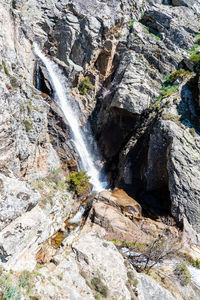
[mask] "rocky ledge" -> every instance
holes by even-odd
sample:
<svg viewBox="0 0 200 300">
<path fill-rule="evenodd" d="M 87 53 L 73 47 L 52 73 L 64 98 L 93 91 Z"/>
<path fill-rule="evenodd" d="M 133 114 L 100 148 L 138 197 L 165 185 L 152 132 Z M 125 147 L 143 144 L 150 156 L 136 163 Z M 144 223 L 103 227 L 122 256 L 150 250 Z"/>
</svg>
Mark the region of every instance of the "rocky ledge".
<svg viewBox="0 0 200 300">
<path fill-rule="evenodd" d="M 136 299 L 143 300 L 200 299 L 199 267 L 200 255 L 200 193 L 199 186 L 200 138 L 199 108 L 200 90 L 200 33 L 199 28 L 200 0 L 187 0 L 114 0 L 110 1 L 54 0 L 7 0 L 0 3 L 0 149 L 0 298 L 4 299 Z M 70 86 L 69 94 L 74 106 L 78 106 L 81 127 L 91 128 L 99 150 L 107 177 L 109 189 L 93 195 L 89 182 L 74 181 L 73 174 L 79 174 L 79 158 L 74 147 L 70 126 L 61 110 L 54 101 L 53 87 L 46 68 L 34 53 L 34 42 L 38 43 L 44 53 L 58 65 L 64 79 L 63 86 Z"/>
</svg>

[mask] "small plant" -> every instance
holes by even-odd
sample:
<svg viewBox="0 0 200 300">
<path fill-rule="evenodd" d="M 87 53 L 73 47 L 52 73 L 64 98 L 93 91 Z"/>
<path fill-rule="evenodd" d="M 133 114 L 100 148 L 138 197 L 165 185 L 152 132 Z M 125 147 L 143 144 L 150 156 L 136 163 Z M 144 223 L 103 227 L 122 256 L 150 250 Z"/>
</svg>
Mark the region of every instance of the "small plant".
<svg viewBox="0 0 200 300">
<path fill-rule="evenodd" d="M 4 69 L 5 74 L 8 76 L 9 76 L 9 74 L 6 64 L 4 60 L 2 60 L 2 64 Z"/>
<path fill-rule="evenodd" d="M 18 86 L 18 81 L 16 77 L 12 76 L 10 76 L 10 83 L 13 88 L 19 87 Z"/>
<path fill-rule="evenodd" d="M 33 277 L 32 273 L 27 270 L 23 270 L 25 271 L 22 271 L 19 277 L 19 286 L 23 288 L 26 288 L 26 291 L 27 295 L 28 295 L 33 287 L 34 287 L 33 282 Z"/>
<path fill-rule="evenodd" d="M 174 81 L 175 81 L 180 78 L 181 79 L 183 80 L 184 79 L 189 75 L 191 75 L 191 72 L 187 71 L 183 69 L 179 69 L 181 70 L 178 70 L 174 72 L 172 72 L 169 76 L 169 80 Z"/>
<path fill-rule="evenodd" d="M 195 37 L 196 42 L 199 46 L 200 44 L 200 34 L 197 34 Z"/>
<path fill-rule="evenodd" d="M 134 251 L 130 251 L 128 255 L 128 258 L 130 262 L 138 272 L 144 272 L 149 273 L 150 270 L 157 264 L 163 261 L 163 259 L 169 258 L 174 256 L 178 251 L 180 248 L 180 243 L 179 239 L 171 236 L 166 232 L 164 236 L 159 235 L 158 237 L 150 242 L 139 249 L 136 242 L 136 246 L 133 245 L 127 248 Z"/>
<path fill-rule="evenodd" d="M 199 45 L 197 41 L 195 42 L 197 43 L 193 44 L 193 45 L 191 49 L 192 50 L 185 50 L 188 54 L 193 55 L 197 53 L 198 53 L 198 51 Z"/>
<path fill-rule="evenodd" d="M 32 123 L 30 121 L 26 120 L 23 121 L 25 122 L 23 122 L 25 126 L 25 128 L 27 132 L 32 129 Z"/>
<path fill-rule="evenodd" d="M 126 247 L 132 249 L 134 249 L 136 251 L 141 251 L 147 247 L 147 245 L 143 243 L 134 242 L 121 240 L 113 239 L 109 241 L 115 244 L 115 246 L 116 246 L 120 248 L 122 247 Z"/>
<path fill-rule="evenodd" d="M 91 280 L 91 284 L 93 289 L 104 297 L 107 297 L 108 293 L 108 288 L 104 285 L 99 277 L 95 277 Z"/>
<path fill-rule="evenodd" d="M 152 33 L 150 33 L 151 36 L 157 40 L 161 40 L 161 38 L 159 36 Z"/>
<path fill-rule="evenodd" d="M 149 33 L 149 28 L 148 30 L 147 28 L 143 30 L 143 32 L 150 35 L 157 40 L 161 40 L 161 38 L 157 35 L 150 32 Z"/>
<path fill-rule="evenodd" d="M 31 113 L 31 105 L 29 104 L 27 104 L 27 109 L 29 116 Z"/>
<path fill-rule="evenodd" d="M 57 168 L 59 169 L 55 169 L 50 172 L 53 174 L 57 174 L 61 172 L 61 168 Z"/>
<path fill-rule="evenodd" d="M 165 98 L 170 96 L 178 91 L 179 85 L 173 83 L 179 78 L 182 79 L 182 80 L 186 78 L 187 76 L 192 74 L 192 72 L 187 71 L 183 69 L 180 69 L 164 77 L 164 80 L 160 89 L 160 95 L 156 98 L 154 99 L 154 103 L 158 102 Z"/>
<path fill-rule="evenodd" d="M 199 64 L 200 62 L 200 54 L 193 54 L 195 55 L 191 55 L 189 59 L 195 64 Z"/>
<path fill-rule="evenodd" d="M 180 120 L 181 116 L 172 114 L 173 113 L 165 112 L 162 114 L 162 119 L 165 120 L 170 120 L 177 124 L 179 127 L 181 124 Z"/>
<path fill-rule="evenodd" d="M 75 172 L 71 173 L 71 175 L 65 180 L 68 182 L 69 186 L 69 190 L 75 192 L 76 195 L 80 195 L 84 190 L 88 189 L 89 185 L 89 180 L 90 178 L 85 171 L 78 171 L 80 172 Z"/>
<path fill-rule="evenodd" d="M 88 76 L 84 77 L 84 78 L 80 84 L 79 87 L 80 94 L 85 95 L 87 95 L 89 90 L 93 89 L 94 87 L 90 80 Z"/>
<path fill-rule="evenodd" d="M 27 284 L 28 286 L 29 281 L 31 277 L 31 273 L 29 271 L 25 270 L 23 271 L 22 271 L 19 277 L 19 282 L 21 287 L 22 285 L 23 289 Z"/>
<path fill-rule="evenodd" d="M 195 136 L 195 132 L 196 133 L 194 128 L 189 128 L 189 131 L 192 136 Z"/>
<path fill-rule="evenodd" d="M 193 262 L 193 266 L 200 269 L 200 260 L 198 259 L 197 259 Z"/>
<path fill-rule="evenodd" d="M 129 27 L 131 31 L 134 25 L 135 20 L 133 18 L 130 22 Z"/>
<path fill-rule="evenodd" d="M 138 283 L 138 281 L 136 277 L 135 279 L 133 272 L 129 271 L 128 270 L 127 275 L 128 279 L 131 285 L 134 285 L 132 286 L 137 287 Z"/>
<path fill-rule="evenodd" d="M 191 281 L 191 276 L 186 264 L 187 263 L 182 263 L 175 269 L 174 273 L 178 278 L 182 286 L 184 286 L 188 285 Z"/>
<path fill-rule="evenodd" d="M 18 287 L 16 286 L 8 286 L 4 293 L 3 294 L 2 300 L 20 300 L 21 298 L 21 294 Z"/>
<path fill-rule="evenodd" d="M 63 276 L 61 275 L 57 275 L 57 277 L 61 282 L 63 280 Z"/>
</svg>

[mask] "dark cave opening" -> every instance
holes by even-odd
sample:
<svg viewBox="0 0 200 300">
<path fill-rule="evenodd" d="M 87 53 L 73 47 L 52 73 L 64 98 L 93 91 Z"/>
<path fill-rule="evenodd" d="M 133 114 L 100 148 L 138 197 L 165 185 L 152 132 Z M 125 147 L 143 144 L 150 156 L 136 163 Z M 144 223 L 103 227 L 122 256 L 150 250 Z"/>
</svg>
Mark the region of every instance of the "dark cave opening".
<svg viewBox="0 0 200 300">
<path fill-rule="evenodd" d="M 38 62 L 37 62 L 35 67 L 34 74 L 33 79 L 34 77 L 34 85 L 36 88 L 37 89 L 43 93 L 51 97 L 53 96 L 53 90 L 52 90 L 50 82 L 49 83 L 47 72 L 43 66 Z"/>
</svg>

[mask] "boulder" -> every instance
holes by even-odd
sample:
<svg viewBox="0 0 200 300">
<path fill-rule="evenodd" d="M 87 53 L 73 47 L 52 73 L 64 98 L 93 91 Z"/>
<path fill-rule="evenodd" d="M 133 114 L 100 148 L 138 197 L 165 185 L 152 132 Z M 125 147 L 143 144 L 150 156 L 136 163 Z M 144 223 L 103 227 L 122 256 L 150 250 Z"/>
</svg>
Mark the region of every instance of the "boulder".
<svg viewBox="0 0 200 300">
<path fill-rule="evenodd" d="M 15 219 L 20 216 L 24 213 L 33 209 L 41 199 L 40 194 L 35 190 L 27 183 L 14 178 L 10 178 L 0 174 L 0 230 L 1 230 Z"/>
<path fill-rule="evenodd" d="M 98 231 L 101 237 L 110 240 L 116 240 L 146 244 L 147 244 L 160 235 L 165 235 L 165 231 L 168 230 L 174 237 L 178 236 L 178 231 L 175 227 L 166 225 L 160 222 L 153 221 L 147 218 L 141 217 L 141 215 L 135 214 L 135 209 L 139 209 L 139 213 L 141 212 L 139 204 L 131 198 L 126 195 L 123 191 L 119 190 L 112 193 L 107 191 L 105 192 L 101 192 L 97 198 L 95 199 L 90 212 L 89 217 L 86 223 L 85 228 L 89 230 Z M 123 209 L 121 211 L 121 207 L 127 207 L 126 204 L 131 202 L 134 211 L 132 215 Z M 120 198 L 116 199 L 115 194 Z"/>
</svg>

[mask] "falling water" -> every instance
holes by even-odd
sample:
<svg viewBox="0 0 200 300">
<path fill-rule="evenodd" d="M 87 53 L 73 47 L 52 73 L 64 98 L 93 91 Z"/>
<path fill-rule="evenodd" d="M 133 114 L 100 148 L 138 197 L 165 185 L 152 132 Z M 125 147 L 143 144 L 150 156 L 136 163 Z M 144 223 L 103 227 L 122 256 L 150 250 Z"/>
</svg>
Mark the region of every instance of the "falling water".
<svg viewBox="0 0 200 300">
<path fill-rule="evenodd" d="M 34 44 L 34 50 L 35 54 L 39 57 L 45 66 L 48 72 L 49 78 L 51 82 L 58 104 L 62 110 L 70 126 L 72 133 L 73 137 L 73 141 L 80 158 L 81 166 L 82 169 L 85 170 L 90 177 L 90 182 L 93 186 L 93 191 L 99 192 L 105 188 L 106 184 L 100 180 L 100 173 L 94 163 L 93 157 L 86 142 L 86 137 L 84 137 L 84 133 L 81 129 L 79 122 L 78 116 L 75 110 L 71 106 L 69 97 L 66 94 L 67 90 L 62 83 L 63 81 L 63 75 L 61 75 L 60 71 L 57 65 L 45 56 L 41 51 L 37 44 Z"/>
</svg>

